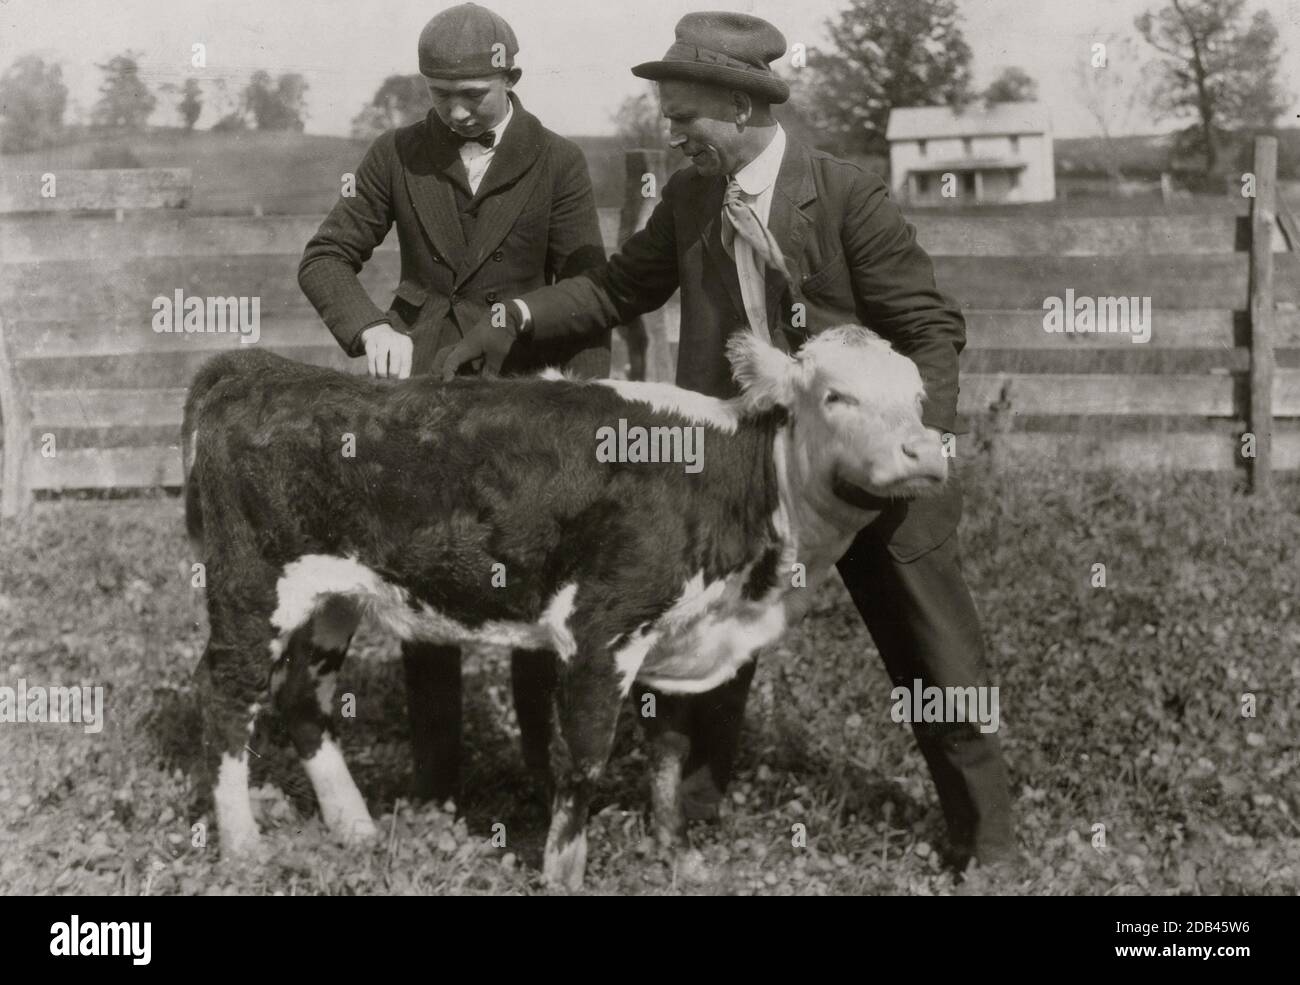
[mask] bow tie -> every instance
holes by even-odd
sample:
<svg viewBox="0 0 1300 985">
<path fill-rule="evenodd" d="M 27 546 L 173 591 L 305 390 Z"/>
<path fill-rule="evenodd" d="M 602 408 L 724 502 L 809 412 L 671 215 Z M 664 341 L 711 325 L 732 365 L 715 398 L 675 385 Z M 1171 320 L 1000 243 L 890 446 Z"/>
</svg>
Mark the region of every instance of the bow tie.
<svg viewBox="0 0 1300 985">
<path fill-rule="evenodd" d="M 495 145 L 496 135 L 493 130 L 486 130 L 480 135 L 473 137 L 464 137 L 451 130 L 452 137 L 459 147 L 469 143 L 476 143 L 485 148 L 490 149 Z"/>
</svg>

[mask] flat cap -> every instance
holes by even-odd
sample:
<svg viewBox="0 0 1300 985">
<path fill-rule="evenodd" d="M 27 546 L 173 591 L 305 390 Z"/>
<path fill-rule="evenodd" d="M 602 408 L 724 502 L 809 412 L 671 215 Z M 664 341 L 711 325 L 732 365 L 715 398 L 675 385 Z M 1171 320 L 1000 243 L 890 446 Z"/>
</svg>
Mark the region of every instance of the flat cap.
<svg viewBox="0 0 1300 985">
<path fill-rule="evenodd" d="M 456 79 L 484 77 L 510 71 L 514 66 L 514 57 L 518 50 L 517 39 L 509 24 L 496 13 L 474 3 L 465 3 L 444 10 L 431 19 L 422 30 L 418 43 L 419 70 L 422 75 L 433 78 Z"/>
</svg>

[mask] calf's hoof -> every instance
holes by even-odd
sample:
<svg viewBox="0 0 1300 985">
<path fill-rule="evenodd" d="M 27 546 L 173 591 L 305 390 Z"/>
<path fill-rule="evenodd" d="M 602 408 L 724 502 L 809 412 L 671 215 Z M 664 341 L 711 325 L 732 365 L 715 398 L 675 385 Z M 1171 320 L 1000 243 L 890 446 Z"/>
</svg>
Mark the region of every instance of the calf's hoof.
<svg viewBox="0 0 1300 985">
<path fill-rule="evenodd" d="M 548 839 L 544 854 L 543 874 L 546 882 L 550 887 L 576 891 L 582 889 L 584 880 L 587 851 L 587 840 L 585 830 L 565 843 L 560 844 Z"/>
<path fill-rule="evenodd" d="M 229 832 L 221 830 L 219 838 L 221 861 L 229 863 L 264 860 L 269 853 L 256 828 L 253 828 Z"/>
<path fill-rule="evenodd" d="M 723 795 L 722 791 L 717 787 L 707 769 L 701 769 L 683 779 L 680 789 L 680 799 L 685 819 L 693 821 L 713 821 L 719 819 L 720 805 Z"/>
</svg>

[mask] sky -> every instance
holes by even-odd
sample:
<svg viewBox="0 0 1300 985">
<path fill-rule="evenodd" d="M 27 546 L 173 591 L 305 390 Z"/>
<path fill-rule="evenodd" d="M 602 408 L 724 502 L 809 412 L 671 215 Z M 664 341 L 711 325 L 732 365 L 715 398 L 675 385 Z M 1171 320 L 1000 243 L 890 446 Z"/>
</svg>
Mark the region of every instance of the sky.
<svg viewBox="0 0 1300 985">
<path fill-rule="evenodd" d="M 129 48 L 140 53 L 141 74 L 151 86 L 182 82 L 192 74 L 206 81 L 225 79 L 232 97 L 255 69 L 300 73 L 308 80 L 306 132 L 346 136 L 351 121 L 388 75 L 417 72 L 416 45 L 423 24 L 450 3 L 415 0 L 0 0 L 0 72 L 20 54 L 35 53 L 62 64 L 72 118 L 94 105 L 102 77 L 96 65 Z M 646 84 L 630 75 L 630 65 L 660 57 L 673 40 L 673 26 L 682 14 L 700 8 L 750 11 L 778 25 L 790 43 L 824 44 L 824 23 L 846 5 L 845 0 L 493 0 L 488 5 L 510 22 L 521 43 L 517 63 L 525 72 L 517 90 L 525 105 L 553 130 L 569 135 L 612 134 L 612 117 L 623 98 L 645 91 Z M 1036 79 L 1057 136 L 1088 136 L 1098 131 L 1074 66 L 1089 57 L 1094 40 L 1135 36 L 1133 18 L 1166 0 L 958 0 L 977 87 L 982 87 L 1005 66 L 1020 66 Z M 1300 126 L 1300 0 L 1250 0 L 1249 9 L 1269 9 L 1278 26 L 1285 51 L 1284 79 L 1291 103 L 1281 123 Z M 1148 133 L 1174 125 L 1151 117 L 1141 106 L 1122 108 L 1112 99 L 1111 130 Z M 1128 57 L 1110 58 L 1115 79 L 1132 77 L 1144 46 L 1139 40 Z M 205 44 L 207 67 L 199 70 L 190 65 L 193 44 Z M 158 110 L 151 122 L 170 125 L 178 121 L 168 105 Z M 219 115 L 211 99 L 197 125 L 208 127 Z M 1132 91 L 1127 84 L 1112 88 L 1122 94 Z"/>
</svg>

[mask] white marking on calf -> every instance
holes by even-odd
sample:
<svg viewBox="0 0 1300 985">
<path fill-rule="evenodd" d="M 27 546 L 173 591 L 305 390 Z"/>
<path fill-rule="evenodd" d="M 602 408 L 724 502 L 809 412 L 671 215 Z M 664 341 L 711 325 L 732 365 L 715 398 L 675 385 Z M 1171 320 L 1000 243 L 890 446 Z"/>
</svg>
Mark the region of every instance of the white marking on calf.
<svg viewBox="0 0 1300 985">
<path fill-rule="evenodd" d="M 248 783 L 249 771 L 247 755 L 243 752 L 237 757 L 225 751 L 221 758 L 214 793 L 215 806 L 223 855 L 227 857 L 248 852 L 255 848 L 259 841 L 259 834 L 253 817 Z"/>
<path fill-rule="evenodd" d="M 711 426 L 727 433 L 733 433 L 738 429 L 739 417 L 736 407 L 727 401 L 659 382 L 639 382 L 602 379 L 593 382 L 613 389 L 625 399 L 645 403 L 657 411 L 678 414 L 698 424 Z"/>
<path fill-rule="evenodd" d="M 286 565 L 277 583 L 277 606 L 270 620 L 279 633 L 291 632 L 313 617 L 321 606 L 340 596 L 347 600 L 358 614 L 367 613 L 383 627 L 403 640 L 417 639 L 450 644 L 475 642 L 529 649 L 553 649 L 571 657 L 576 648 L 567 624 L 577 589 L 576 582 L 563 587 L 553 596 L 537 623 L 491 620 L 472 628 L 420 602 L 413 609 L 408 591 L 383 579 L 378 573 L 355 559 L 326 555 L 305 555 Z M 278 660 L 279 651 L 273 647 L 273 656 Z"/>
<path fill-rule="evenodd" d="M 621 678 L 621 693 L 626 696 L 646 657 L 660 637 L 660 632 L 648 632 L 643 624 L 623 646 L 614 652 L 615 667 Z M 611 640 L 612 647 L 615 640 Z"/>
<path fill-rule="evenodd" d="M 567 623 L 574 609 L 574 602 L 578 587 L 577 582 L 566 585 L 559 589 L 542 614 L 540 623 L 550 631 L 553 643 L 553 648 L 562 661 L 567 661 L 576 653 L 577 647 L 575 639 Z"/>
<path fill-rule="evenodd" d="M 745 600 L 742 594 L 753 565 L 748 565 L 706 586 L 702 571 L 689 580 L 677 602 L 654 624 L 655 640 L 636 676 L 639 681 L 665 693 L 702 693 L 730 680 L 758 649 L 778 639 L 787 626 L 781 589 L 771 590 L 760 600 Z"/>
<path fill-rule="evenodd" d="M 315 791 L 326 824 L 331 832 L 349 844 L 372 839 L 377 832 L 360 793 L 351 777 L 338 746 L 327 735 L 322 737 L 320 746 L 316 753 L 302 762 Z"/>
<path fill-rule="evenodd" d="M 316 694 L 318 705 L 323 714 L 329 715 L 333 708 L 333 699 L 337 684 L 337 672 L 329 672 L 316 678 Z"/>
</svg>

